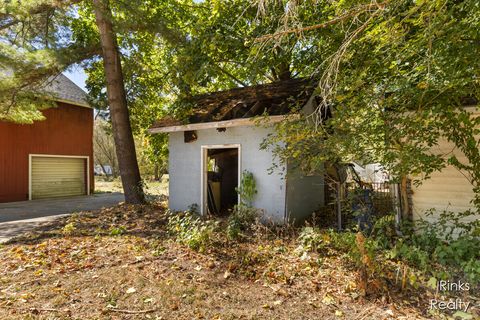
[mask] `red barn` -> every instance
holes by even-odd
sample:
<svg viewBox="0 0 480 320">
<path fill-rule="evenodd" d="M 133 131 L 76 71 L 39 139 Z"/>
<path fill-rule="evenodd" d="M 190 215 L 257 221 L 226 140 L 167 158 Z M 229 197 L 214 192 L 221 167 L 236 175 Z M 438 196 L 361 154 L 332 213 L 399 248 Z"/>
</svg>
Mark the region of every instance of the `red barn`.
<svg viewBox="0 0 480 320">
<path fill-rule="evenodd" d="M 34 122 L 33 124 L 18 124 L 0 121 L 0 202 L 7 202 L 91 194 L 94 190 L 93 167 L 93 110 L 88 104 L 85 92 L 61 73 L 48 87 L 48 91 L 55 95 L 58 107 L 48 109 L 43 111 L 46 120 Z"/>
</svg>

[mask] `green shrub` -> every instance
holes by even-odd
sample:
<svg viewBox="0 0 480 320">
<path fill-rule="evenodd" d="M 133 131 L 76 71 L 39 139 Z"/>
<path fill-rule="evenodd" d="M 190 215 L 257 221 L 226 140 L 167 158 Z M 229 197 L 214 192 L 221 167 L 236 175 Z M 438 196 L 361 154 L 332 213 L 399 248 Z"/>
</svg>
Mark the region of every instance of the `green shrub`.
<svg viewBox="0 0 480 320">
<path fill-rule="evenodd" d="M 299 246 L 296 250 L 303 251 L 312 252 L 316 252 L 325 245 L 324 238 L 320 230 L 316 229 L 312 227 L 304 227 L 300 232 L 298 239 Z"/>
<path fill-rule="evenodd" d="M 70 222 L 63 227 L 61 231 L 64 235 L 73 235 L 77 228 L 75 222 Z"/>
<path fill-rule="evenodd" d="M 401 260 L 418 269 L 436 276 L 442 273 L 444 278 L 446 270 L 451 274 L 461 272 L 464 278 L 474 283 L 478 283 L 480 279 L 480 243 L 478 236 L 478 221 L 470 222 L 465 222 L 464 218 L 472 214 L 471 212 L 457 213 L 443 211 L 435 222 L 429 222 L 425 220 L 418 221 L 414 224 L 408 221 L 403 222 L 401 228 L 403 236 L 397 236 L 392 230 L 393 216 L 380 219 L 373 228 L 372 236 L 379 243 L 381 247 L 388 250 L 385 255 L 387 258 Z M 426 216 L 433 214 L 431 210 Z"/>
<path fill-rule="evenodd" d="M 397 235 L 397 232 L 395 226 L 395 217 L 392 213 L 392 215 L 386 215 L 379 218 L 374 223 L 370 237 L 376 240 L 381 248 L 387 249 L 392 247 L 394 241 Z"/>
<path fill-rule="evenodd" d="M 367 257 L 372 262 L 369 268 L 374 272 L 382 273 L 381 266 L 377 261 L 388 259 L 403 261 L 410 266 L 428 275 L 443 279 L 450 279 L 453 274 L 458 275 L 474 284 L 480 283 L 480 239 L 476 236 L 477 228 L 466 225 L 455 217 L 449 222 L 445 213 L 439 223 L 430 224 L 425 221 L 415 226 L 411 223 L 405 221 L 400 228 L 402 232 L 397 234 L 394 216 L 390 215 L 379 218 L 374 224 L 371 234 L 362 243 L 362 250 L 359 249 L 356 233 L 352 231 L 338 232 L 334 230 L 322 230 L 310 227 L 304 227 L 300 232 L 298 239 L 298 250 L 302 252 L 320 252 L 328 248 L 344 252 L 348 258 L 359 267 Z M 456 229 L 452 224 L 460 224 L 462 231 L 456 239 L 451 231 Z M 448 240 L 442 237 L 446 231 Z"/>
<path fill-rule="evenodd" d="M 111 236 L 118 236 L 124 234 L 126 232 L 126 228 L 124 226 L 120 226 L 116 227 L 112 226 L 109 231 Z"/>
<path fill-rule="evenodd" d="M 201 252 L 205 251 L 207 247 L 211 242 L 213 234 L 217 226 L 216 222 L 201 219 L 196 213 L 188 212 L 171 214 L 169 218 L 167 227 L 169 234 L 170 234 L 176 237 L 176 241 L 187 246 L 193 250 Z"/>
<path fill-rule="evenodd" d="M 240 204 L 235 206 L 231 214 L 228 219 L 227 228 L 227 237 L 231 240 L 238 239 L 240 235 L 244 232 L 249 231 L 254 223 L 255 223 L 259 216 L 258 209 L 245 206 L 245 205 Z"/>
<path fill-rule="evenodd" d="M 252 225 L 256 222 L 260 215 L 259 210 L 253 207 L 253 201 L 257 193 L 256 184 L 253 174 L 247 171 L 243 171 L 241 179 L 240 185 L 236 190 L 240 197 L 240 204 L 236 205 L 228 219 L 227 230 L 227 237 L 232 240 L 237 239 L 242 233 L 251 229 Z"/>
<path fill-rule="evenodd" d="M 246 170 L 244 170 L 241 177 L 240 186 L 236 190 L 240 197 L 241 205 L 248 207 L 253 207 L 253 201 L 257 193 L 256 182 L 254 177 L 252 173 Z"/>
</svg>

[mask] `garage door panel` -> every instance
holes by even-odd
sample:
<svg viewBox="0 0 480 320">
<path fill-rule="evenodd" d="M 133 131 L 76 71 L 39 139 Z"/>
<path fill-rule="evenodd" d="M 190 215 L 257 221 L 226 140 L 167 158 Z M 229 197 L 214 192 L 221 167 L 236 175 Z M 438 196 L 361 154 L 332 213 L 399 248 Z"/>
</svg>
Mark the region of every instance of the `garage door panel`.
<svg viewBox="0 0 480 320">
<path fill-rule="evenodd" d="M 31 177 L 32 193 L 32 199 L 39 199 L 57 197 L 65 197 L 69 196 L 82 195 L 86 194 L 86 183 L 85 179 L 86 173 L 86 162 L 84 158 L 76 158 L 48 157 L 34 156 L 32 159 Z"/>
</svg>

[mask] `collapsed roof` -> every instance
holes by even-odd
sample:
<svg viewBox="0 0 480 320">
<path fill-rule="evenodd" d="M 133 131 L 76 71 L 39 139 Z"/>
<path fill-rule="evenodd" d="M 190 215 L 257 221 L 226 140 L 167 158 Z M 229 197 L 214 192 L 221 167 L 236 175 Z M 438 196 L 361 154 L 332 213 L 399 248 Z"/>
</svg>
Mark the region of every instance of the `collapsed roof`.
<svg viewBox="0 0 480 320">
<path fill-rule="evenodd" d="M 210 93 L 193 97 L 192 100 L 195 106 L 191 114 L 186 121 L 177 120 L 171 117 L 165 117 L 157 121 L 151 129 L 190 124 L 222 121 L 245 118 L 249 118 L 260 115 L 267 114 L 271 116 L 281 115 L 285 115 L 289 113 L 295 108 L 299 108 L 303 107 L 313 93 L 314 87 L 314 82 L 310 79 L 292 79 L 260 85 L 236 88 L 228 90 Z"/>
</svg>

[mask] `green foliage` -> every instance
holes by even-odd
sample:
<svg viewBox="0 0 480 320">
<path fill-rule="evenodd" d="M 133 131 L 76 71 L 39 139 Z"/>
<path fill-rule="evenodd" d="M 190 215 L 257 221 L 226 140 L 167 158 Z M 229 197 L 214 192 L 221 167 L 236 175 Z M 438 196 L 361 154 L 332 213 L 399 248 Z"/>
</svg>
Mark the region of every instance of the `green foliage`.
<svg viewBox="0 0 480 320">
<path fill-rule="evenodd" d="M 61 231 L 64 235 L 73 235 L 77 228 L 75 222 L 70 222 L 63 227 Z"/>
<path fill-rule="evenodd" d="M 381 6 L 338 20 L 346 23 L 333 23 L 327 27 L 301 33 L 301 40 L 308 44 L 324 43 L 330 35 L 340 36 L 345 40 L 331 42 L 328 46 L 315 47 L 314 52 L 330 53 L 330 57 L 316 66 L 320 76 L 318 92 L 320 104 L 315 116 L 277 124 L 277 135 L 271 135 L 266 143 L 283 162 L 295 161 L 307 170 L 324 161 L 339 162 L 360 161 L 366 163 L 380 163 L 395 177 L 412 176 L 419 183 L 447 165 L 460 169 L 469 177 L 476 195 L 473 204 L 480 210 L 480 154 L 479 143 L 480 117 L 474 114 L 479 108 L 463 109 L 467 105 L 471 105 L 480 100 L 480 67 L 478 37 L 480 25 L 480 12 L 477 1 L 467 0 L 416 1 L 402 0 L 385 3 Z M 357 12 L 365 4 L 359 1 L 321 2 L 314 5 L 309 2 L 302 1 L 291 3 L 283 30 L 335 20 L 341 14 Z M 311 7 L 329 14 L 318 15 L 316 23 L 311 23 L 311 15 L 295 14 L 306 11 Z M 448 142 L 453 146 L 444 150 L 434 147 L 441 142 Z M 274 1 L 262 1 L 270 6 L 265 10 L 273 10 L 279 5 Z M 334 116 L 328 120 L 321 118 L 328 107 Z M 292 34 L 276 37 L 271 42 L 280 43 Z M 454 146 L 459 151 L 451 153 Z M 286 43 L 281 48 L 289 48 Z"/>
<path fill-rule="evenodd" d="M 365 238 L 360 247 L 358 244 L 357 237 L 357 233 L 351 231 L 343 232 L 338 232 L 334 230 L 323 230 L 312 227 L 303 227 L 297 240 L 299 244 L 297 251 L 303 254 L 310 252 L 316 252 L 322 255 L 328 255 L 331 250 L 337 251 L 336 254 L 340 252 L 358 267 L 362 267 L 367 263 L 371 269 L 372 268 L 379 267 L 373 263 L 375 261 L 374 257 L 378 254 L 377 250 L 379 246 L 377 241 L 373 238 Z M 364 260 L 368 257 L 368 261 Z"/>
<path fill-rule="evenodd" d="M 257 195 L 256 182 L 252 172 L 245 170 L 242 173 L 241 178 L 240 185 L 236 190 L 240 197 L 241 204 L 242 204 L 248 207 L 251 207 L 255 196 Z"/>
<path fill-rule="evenodd" d="M 380 218 L 375 223 L 371 233 L 363 242 L 364 251 L 363 255 L 358 245 L 357 233 L 352 231 L 340 232 L 332 230 L 322 230 L 312 227 L 305 227 L 299 232 L 297 252 L 301 253 L 316 252 L 322 255 L 327 254 L 332 249 L 342 252 L 358 267 L 364 266 L 366 260 L 371 271 L 382 275 L 381 265 L 377 262 L 384 260 L 401 261 L 408 265 L 421 274 L 447 280 L 459 277 L 473 284 L 480 284 L 480 239 L 471 233 L 464 233 L 457 237 L 453 237 L 448 241 L 441 237 L 445 228 L 434 224 L 424 223 L 422 229 L 413 231 L 409 225 L 402 226 L 402 235 L 396 233 L 393 215 Z M 410 279 L 413 284 L 417 280 Z M 415 275 L 415 270 L 409 277 Z"/>
<path fill-rule="evenodd" d="M 72 65 L 84 59 L 91 58 L 93 54 L 91 43 L 76 43 L 71 40 L 70 23 L 75 15 L 75 6 L 66 1 L 62 3 L 43 0 L 33 1 L 3 1 L 0 10 L 0 61 L 0 120 L 27 123 L 44 119 L 40 110 L 54 106 L 51 93 L 46 92 L 45 87 L 57 75 Z"/>
<path fill-rule="evenodd" d="M 228 219 L 227 230 L 227 235 L 229 239 L 233 240 L 238 239 L 241 234 L 246 231 L 251 230 L 251 228 L 257 221 L 259 217 L 259 210 L 255 208 L 240 204 L 235 206 L 233 210 Z"/>
<path fill-rule="evenodd" d="M 302 251 L 313 252 L 317 252 L 324 247 L 324 237 L 320 231 L 312 227 L 306 227 L 301 230 L 298 238 L 299 246 L 298 250 Z"/>
<path fill-rule="evenodd" d="M 397 234 L 395 223 L 395 217 L 392 213 L 391 215 L 386 215 L 381 217 L 376 220 L 371 232 L 371 237 L 375 238 L 379 245 L 383 248 L 390 248 L 392 245 L 392 241 L 396 238 Z"/>
<path fill-rule="evenodd" d="M 210 220 L 204 220 L 196 214 L 188 211 L 183 213 L 173 213 L 169 216 L 167 228 L 170 234 L 176 237 L 176 241 L 187 246 L 193 250 L 201 252 L 205 252 L 209 244 L 211 244 L 212 238 L 214 231 L 217 227 L 217 223 Z"/>
<path fill-rule="evenodd" d="M 167 135 L 162 134 L 158 135 L 150 135 L 141 133 L 135 136 L 136 149 L 138 162 L 141 175 L 145 179 L 160 180 L 163 174 L 167 172 L 168 166 L 168 142 Z"/>
<path fill-rule="evenodd" d="M 471 215 L 471 212 L 460 213 L 448 212 L 446 211 L 441 213 L 440 218 L 434 222 L 422 221 L 415 224 L 416 230 L 410 225 L 403 226 L 402 230 L 405 236 L 393 238 L 390 246 L 391 250 L 388 254 L 389 258 L 401 259 L 406 261 L 410 264 L 417 267 L 425 272 L 444 278 L 455 273 L 458 277 L 458 270 L 462 273 L 465 278 L 473 282 L 478 282 L 480 275 L 477 261 L 480 261 L 480 239 L 477 234 L 478 228 L 471 228 L 479 222 L 467 223 L 462 220 Z M 432 267 L 433 264 L 440 267 Z"/>
<path fill-rule="evenodd" d="M 119 236 L 125 233 L 128 230 L 123 226 L 112 226 L 109 231 L 110 235 L 113 236 Z"/>
<path fill-rule="evenodd" d="M 236 190 L 240 197 L 240 203 L 234 207 L 234 208 L 228 219 L 227 232 L 228 239 L 236 239 L 245 231 L 249 230 L 259 217 L 259 210 L 253 207 L 253 202 L 257 192 L 255 179 L 252 173 L 246 170 L 242 172 L 240 186 Z"/>
</svg>

